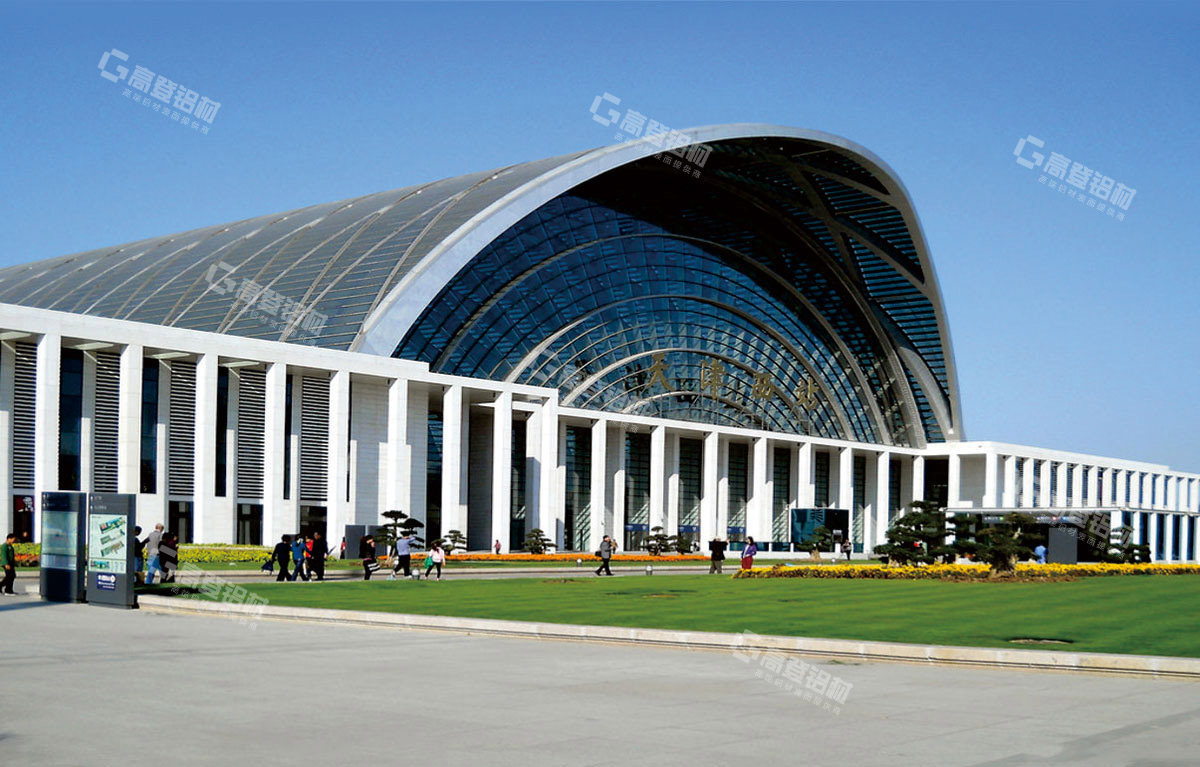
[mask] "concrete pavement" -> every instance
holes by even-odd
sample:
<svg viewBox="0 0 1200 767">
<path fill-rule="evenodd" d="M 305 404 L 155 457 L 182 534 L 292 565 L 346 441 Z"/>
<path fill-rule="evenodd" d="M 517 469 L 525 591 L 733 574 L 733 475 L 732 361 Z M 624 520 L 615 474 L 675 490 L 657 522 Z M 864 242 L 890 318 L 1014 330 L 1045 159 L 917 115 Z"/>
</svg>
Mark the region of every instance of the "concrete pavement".
<svg viewBox="0 0 1200 767">
<path fill-rule="evenodd" d="M 688 765 L 712 762 L 865 765 L 1194 765 L 1200 748 L 1200 686 L 1187 682 L 814 660 L 815 664 L 853 686 L 836 716 L 754 676 L 755 668 L 724 653 L 570 643 L 346 626 L 259 621 L 252 628 L 224 618 L 154 614 L 81 605 L 49 605 L 30 598 L 0 599 L 0 676 L 6 700 L 0 720 L 0 764 L 73 765 L 284 765 L 298 761 L 515 765 Z"/>
</svg>

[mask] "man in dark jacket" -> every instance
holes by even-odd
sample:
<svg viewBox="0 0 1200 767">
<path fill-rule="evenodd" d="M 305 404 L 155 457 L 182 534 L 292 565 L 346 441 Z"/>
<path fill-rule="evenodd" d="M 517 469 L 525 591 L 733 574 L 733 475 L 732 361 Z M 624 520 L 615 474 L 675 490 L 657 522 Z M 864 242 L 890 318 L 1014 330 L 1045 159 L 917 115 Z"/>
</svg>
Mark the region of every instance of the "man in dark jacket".
<svg viewBox="0 0 1200 767">
<path fill-rule="evenodd" d="M 721 574 L 726 550 L 728 544 L 718 536 L 710 542 L 710 574 L 714 573 Z"/>
<path fill-rule="evenodd" d="M 0 583 L 0 593 L 8 596 L 15 595 L 14 589 L 15 571 L 15 534 L 9 533 L 0 547 L 0 563 L 3 567 L 3 579 Z"/>
<path fill-rule="evenodd" d="M 312 542 L 311 557 L 309 561 L 309 566 L 314 579 L 318 581 L 324 581 L 325 559 L 329 552 L 326 546 L 325 540 L 320 532 L 314 532 L 312 536 Z"/>
<path fill-rule="evenodd" d="M 616 547 L 610 536 L 605 535 L 600 545 L 600 549 L 597 553 L 601 560 L 601 566 L 596 570 L 596 575 L 605 574 L 609 576 L 613 575 L 610 566 L 610 561 L 613 553 Z"/>
<path fill-rule="evenodd" d="M 275 561 L 279 564 L 279 571 L 276 580 L 281 581 L 289 580 L 291 577 L 288 571 L 288 564 L 292 554 L 290 542 L 291 535 L 283 535 L 280 543 L 276 544 L 272 556 Z"/>
</svg>

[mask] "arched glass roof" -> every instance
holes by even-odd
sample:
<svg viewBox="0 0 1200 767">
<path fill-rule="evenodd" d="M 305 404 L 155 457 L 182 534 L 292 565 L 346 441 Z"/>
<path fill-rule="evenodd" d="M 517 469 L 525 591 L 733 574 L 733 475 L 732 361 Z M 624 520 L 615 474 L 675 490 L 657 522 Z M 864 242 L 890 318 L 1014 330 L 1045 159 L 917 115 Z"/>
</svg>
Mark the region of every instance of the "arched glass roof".
<svg viewBox="0 0 1200 767">
<path fill-rule="evenodd" d="M 434 370 L 558 386 L 567 405 L 772 428 L 891 444 L 915 444 L 962 437 L 952 357 L 940 295 L 915 213 L 896 176 L 865 149 L 828 134 L 769 126 L 730 125 L 687 131 L 712 151 L 703 169 L 684 174 L 673 156 L 643 140 L 0 270 L 2 302 L 246 336 L 424 359 Z"/>
</svg>

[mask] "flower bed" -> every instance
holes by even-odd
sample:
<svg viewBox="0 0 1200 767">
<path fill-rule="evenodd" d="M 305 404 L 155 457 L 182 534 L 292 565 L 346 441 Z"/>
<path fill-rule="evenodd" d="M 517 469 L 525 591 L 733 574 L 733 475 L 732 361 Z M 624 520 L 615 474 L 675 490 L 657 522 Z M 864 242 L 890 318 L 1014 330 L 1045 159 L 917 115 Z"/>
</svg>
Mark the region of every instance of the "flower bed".
<svg viewBox="0 0 1200 767">
<path fill-rule="evenodd" d="M 452 562 L 523 562 L 533 564 L 552 562 L 572 562 L 578 559 L 595 560 L 595 555 L 589 552 L 544 554 L 538 555 L 519 553 L 502 554 L 466 553 L 455 553 L 448 558 Z M 613 563 L 624 562 L 636 563 L 647 562 L 659 563 L 692 562 L 707 562 L 709 558 L 707 555 L 694 554 L 690 555 L 670 555 L 656 556 L 637 554 L 617 554 L 612 557 Z"/>
<path fill-rule="evenodd" d="M 989 566 L 980 564 L 962 565 L 939 564 L 924 566 L 851 565 L 804 566 L 778 566 L 737 571 L 733 578 L 813 578 L 927 580 L 986 580 L 992 577 Z M 1200 574 L 1200 564 L 1118 564 L 1086 563 L 1073 565 L 1051 564 L 1018 564 L 1014 577 L 1019 580 L 1042 580 L 1104 576 L 1139 575 Z"/>
</svg>

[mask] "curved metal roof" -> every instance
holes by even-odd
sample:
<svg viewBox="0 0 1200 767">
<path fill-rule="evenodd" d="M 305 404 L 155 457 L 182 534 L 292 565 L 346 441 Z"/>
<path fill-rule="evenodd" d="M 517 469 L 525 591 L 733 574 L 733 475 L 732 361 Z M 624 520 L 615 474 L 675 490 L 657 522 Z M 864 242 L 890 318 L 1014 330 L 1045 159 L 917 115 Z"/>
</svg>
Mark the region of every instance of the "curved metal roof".
<svg viewBox="0 0 1200 767">
<path fill-rule="evenodd" d="M 456 276 L 501 235 L 552 200 L 616 170 L 650 162 L 662 149 L 644 139 L 430 183 L 57 258 L 0 270 L 0 302 L 274 340 L 312 342 L 325 347 L 391 355 Z M 906 405 L 945 439 L 962 439 L 961 419 L 949 333 L 932 262 L 908 194 L 892 170 L 865 148 L 830 134 L 787 127 L 747 124 L 704 127 L 686 131 L 692 142 L 711 145 L 715 159 L 732 158 L 737 164 L 716 162 L 706 168 L 704 183 L 739 186 L 751 201 L 758 189 L 771 187 L 775 205 L 795 214 L 789 225 L 842 267 L 837 279 L 855 284 L 851 292 L 877 335 L 890 338 L 894 361 L 891 378 L 908 378 L 908 391 L 924 403 Z M 781 187 L 795 199 L 780 203 Z"/>
</svg>

